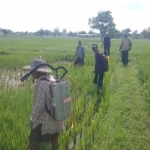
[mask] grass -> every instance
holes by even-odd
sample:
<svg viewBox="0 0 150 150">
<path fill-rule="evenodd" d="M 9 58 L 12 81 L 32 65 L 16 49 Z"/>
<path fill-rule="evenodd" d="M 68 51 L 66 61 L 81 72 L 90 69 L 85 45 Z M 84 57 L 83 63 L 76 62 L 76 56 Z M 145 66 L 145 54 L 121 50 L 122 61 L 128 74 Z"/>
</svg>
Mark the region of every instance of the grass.
<svg viewBox="0 0 150 150">
<path fill-rule="evenodd" d="M 110 103 L 106 117 L 102 120 L 99 139 L 101 144 L 98 145 L 100 145 L 100 149 L 109 150 L 109 149 L 114 150 L 148 150 L 150 146 L 149 139 L 150 141 L 150 125 L 149 106 L 147 103 L 144 99 L 143 88 L 139 83 L 137 76 L 136 77 L 137 72 L 136 68 L 135 63 L 130 63 L 128 67 L 126 68 L 122 67 L 122 64 L 119 63 L 115 69 L 116 75 L 115 77 L 117 81 L 113 82 L 114 75 L 111 79 L 112 84 L 112 88 L 113 88 L 110 100 Z"/>
<path fill-rule="evenodd" d="M 6 82 L 9 75 L 9 81 L 14 81 L 19 82 L 20 77 L 24 74 L 21 70 L 23 66 L 28 64 L 32 59 L 39 55 L 40 55 L 49 63 L 54 67 L 63 66 L 68 70 L 68 75 L 71 75 L 74 79 L 76 83 L 78 92 L 76 110 L 74 118 L 74 128 L 69 130 L 69 120 L 67 120 L 67 131 L 59 138 L 60 150 L 64 150 L 64 147 L 70 143 L 74 142 L 73 150 L 128 150 L 149 150 L 150 130 L 149 132 L 150 120 L 149 111 L 150 105 L 149 101 L 150 97 L 150 85 L 149 50 L 149 40 L 133 40 L 133 48 L 129 55 L 130 61 L 128 68 L 123 67 L 120 60 L 120 54 L 118 50 L 120 44 L 120 40 L 112 40 L 112 44 L 110 62 L 110 70 L 106 74 L 104 80 L 104 89 L 102 95 L 102 99 L 101 103 L 97 103 L 97 97 L 95 88 L 93 84 L 94 55 L 90 48 L 85 46 L 86 50 L 85 66 L 74 68 L 71 59 L 74 54 L 78 39 L 72 38 L 71 39 L 67 38 L 62 39 L 58 38 L 49 38 L 31 37 L 27 38 L 23 37 L 17 38 L 5 37 L 0 39 L 1 43 L 0 48 L 0 98 L 0 123 L 1 127 L 0 132 L 0 149 L 5 150 L 25 150 L 30 130 L 29 125 L 29 119 L 32 103 L 34 87 L 31 79 L 23 84 L 17 84 L 15 88 Z M 96 40 L 100 48 L 101 45 L 100 39 L 84 39 L 83 37 L 82 42 L 90 44 Z M 45 145 L 41 145 L 42 150 L 51 149 Z M 72 102 L 74 91 L 71 83 L 71 88 Z"/>
</svg>

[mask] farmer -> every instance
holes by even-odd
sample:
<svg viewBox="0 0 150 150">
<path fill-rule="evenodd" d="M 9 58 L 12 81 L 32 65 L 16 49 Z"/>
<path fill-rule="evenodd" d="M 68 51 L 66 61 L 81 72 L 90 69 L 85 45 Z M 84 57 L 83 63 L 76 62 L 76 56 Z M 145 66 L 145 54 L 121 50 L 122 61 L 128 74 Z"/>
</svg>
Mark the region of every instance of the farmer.
<svg viewBox="0 0 150 150">
<path fill-rule="evenodd" d="M 76 57 L 75 61 L 74 62 L 74 66 L 78 65 L 76 64 L 84 65 L 85 51 L 85 49 L 82 45 L 82 43 L 80 39 L 78 42 L 78 45 L 76 49 L 76 54 L 73 56 Z"/>
<path fill-rule="evenodd" d="M 93 43 L 91 47 L 92 47 L 92 49 L 95 54 L 95 71 L 94 71 L 95 73 L 94 84 L 97 84 L 97 86 L 98 93 L 99 95 L 103 87 L 103 81 L 104 73 L 108 70 L 107 65 L 107 60 L 103 54 L 101 53 L 100 52 L 98 48 L 98 45 L 95 43 Z"/>
<path fill-rule="evenodd" d="M 32 150 L 39 150 L 40 148 L 39 149 L 40 142 L 52 143 L 52 148 L 53 150 L 58 149 L 58 140 L 60 133 L 62 133 L 65 129 L 65 122 L 56 122 L 51 115 L 53 111 L 51 95 L 50 93 L 49 86 L 50 82 L 55 81 L 51 74 L 51 70 L 45 67 L 41 67 L 36 70 L 36 71 L 32 73 L 33 78 L 37 80 L 35 90 L 33 104 L 30 119 L 30 124 L 31 130 L 29 138 L 29 149 Z M 45 63 L 41 56 L 38 57 L 32 60 L 28 66 L 23 67 L 24 70 L 30 71 L 39 65 Z"/>
<path fill-rule="evenodd" d="M 124 66 L 127 66 L 128 64 L 128 51 L 130 51 L 132 46 L 132 42 L 131 41 L 128 37 L 128 35 L 126 32 L 124 35 L 124 38 L 122 39 L 119 51 L 121 51 L 122 55 L 122 62 Z"/>
<path fill-rule="evenodd" d="M 106 34 L 104 38 L 104 40 L 102 44 L 102 48 L 104 44 L 104 55 L 109 56 L 110 54 L 110 52 L 111 40 L 108 34 L 108 32 L 106 32 Z"/>
</svg>

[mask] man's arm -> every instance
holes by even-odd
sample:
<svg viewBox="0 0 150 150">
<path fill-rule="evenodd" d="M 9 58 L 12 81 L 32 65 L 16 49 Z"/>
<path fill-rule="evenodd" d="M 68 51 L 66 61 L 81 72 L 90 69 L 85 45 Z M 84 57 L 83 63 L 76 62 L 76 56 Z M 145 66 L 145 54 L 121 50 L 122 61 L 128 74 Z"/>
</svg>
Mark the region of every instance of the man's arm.
<svg viewBox="0 0 150 150">
<path fill-rule="evenodd" d="M 119 51 L 120 50 L 122 49 L 123 41 L 122 39 L 121 43 Z"/>
<path fill-rule="evenodd" d="M 72 57 L 75 58 L 77 54 L 78 53 L 74 53 L 76 54 Z"/>
<path fill-rule="evenodd" d="M 104 43 L 104 39 L 103 38 L 101 49 L 103 47 Z"/>
<path fill-rule="evenodd" d="M 46 101 L 45 97 L 45 93 L 43 89 L 44 84 L 41 82 L 37 88 L 35 92 L 35 95 L 33 104 L 32 108 L 31 117 L 30 118 L 32 123 L 33 123 L 38 120 L 38 119 L 41 114 L 45 109 L 45 101 Z"/>
<path fill-rule="evenodd" d="M 132 43 L 131 39 L 129 39 L 130 47 L 131 48 L 132 47 Z"/>
</svg>

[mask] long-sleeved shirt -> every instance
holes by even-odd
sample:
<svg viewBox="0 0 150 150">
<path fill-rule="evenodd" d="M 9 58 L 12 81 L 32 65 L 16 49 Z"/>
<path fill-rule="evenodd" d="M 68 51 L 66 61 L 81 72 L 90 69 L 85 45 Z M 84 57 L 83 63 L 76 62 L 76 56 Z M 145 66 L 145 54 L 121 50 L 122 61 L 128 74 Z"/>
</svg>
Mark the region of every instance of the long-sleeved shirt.
<svg viewBox="0 0 150 150">
<path fill-rule="evenodd" d="M 130 49 L 132 44 L 131 40 L 128 38 L 123 38 L 122 41 L 121 45 L 122 45 L 121 51 L 125 51 Z"/>
<path fill-rule="evenodd" d="M 62 133 L 65 129 L 65 122 L 63 121 L 56 122 L 46 111 L 45 107 L 45 103 L 46 103 L 49 110 L 52 111 L 52 101 L 50 91 L 50 87 L 49 87 L 51 82 L 44 80 L 41 79 L 46 79 L 51 81 L 55 81 L 55 80 L 52 76 L 48 75 L 44 75 L 37 79 L 37 83 L 36 84 L 34 98 L 31 115 L 30 117 L 31 121 L 33 124 L 33 129 L 34 129 L 40 124 L 42 124 L 41 133 L 42 135 L 47 134 L 47 133 L 52 134 L 56 132 Z"/>
<path fill-rule="evenodd" d="M 85 48 L 81 45 L 82 46 L 78 46 L 76 49 L 76 57 L 79 58 L 84 58 L 85 54 Z"/>
<path fill-rule="evenodd" d="M 95 54 L 95 73 L 98 74 L 105 74 L 103 73 L 107 71 L 107 61 L 105 57 L 103 56 L 104 55 L 98 52 L 96 53 Z"/>
</svg>

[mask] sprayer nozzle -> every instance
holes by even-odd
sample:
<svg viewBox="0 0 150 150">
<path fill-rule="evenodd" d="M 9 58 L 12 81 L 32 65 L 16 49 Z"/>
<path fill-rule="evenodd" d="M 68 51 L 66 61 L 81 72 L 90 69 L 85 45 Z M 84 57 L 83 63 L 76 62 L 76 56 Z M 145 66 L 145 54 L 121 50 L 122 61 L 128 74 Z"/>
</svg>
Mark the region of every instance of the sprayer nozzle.
<svg viewBox="0 0 150 150">
<path fill-rule="evenodd" d="M 20 80 L 21 80 L 21 82 L 25 81 L 30 75 L 30 73 L 27 73 L 27 74 L 23 76 Z"/>
</svg>

